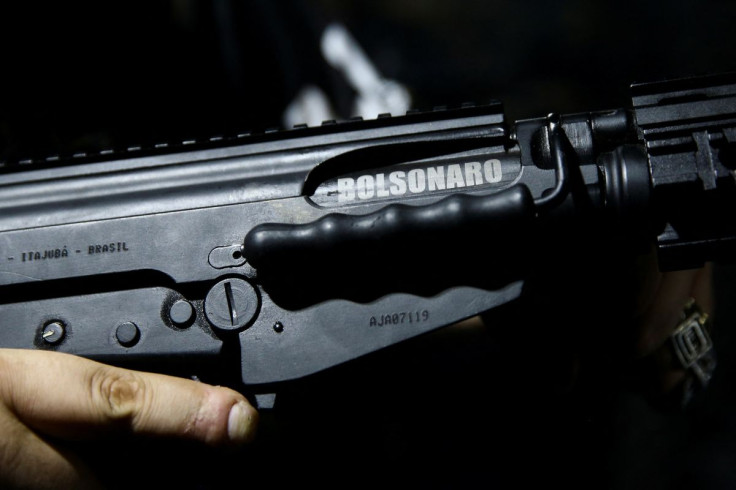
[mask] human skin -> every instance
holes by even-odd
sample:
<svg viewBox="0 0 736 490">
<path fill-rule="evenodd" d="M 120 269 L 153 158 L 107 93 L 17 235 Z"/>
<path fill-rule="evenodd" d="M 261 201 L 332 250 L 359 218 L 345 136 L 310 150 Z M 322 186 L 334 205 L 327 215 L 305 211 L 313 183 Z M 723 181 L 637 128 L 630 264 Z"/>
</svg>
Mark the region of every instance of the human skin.
<svg viewBox="0 0 736 490">
<path fill-rule="evenodd" d="M 13 349 L 0 349 L 0 488 L 99 488 L 100 484 L 92 470 L 70 447 L 85 441 L 113 441 L 117 438 L 138 438 L 145 442 L 154 439 L 178 439 L 199 442 L 202 446 L 229 447 L 245 444 L 253 439 L 259 415 L 242 395 L 230 389 L 164 375 L 126 370 L 63 353 Z"/>
<path fill-rule="evenodd" d="M 153 439 L 190 440 L 203 446 L 230 447 L 245 444 L 253 439 L 259 415 L 242 395 L 232 390 L 184 379 L 112 367 L 71 355 L 45 351 L 0 349 L 0 488 L 97 488 L 99 483 L 92 468 L 72 449 L 81 443 L 102 441 L 107 444 L 123 437 L 149 441 Z M 653 261 L 644 267 L 638 286 L 638 303 L 633 314 L 631 352 L 621 354 L 630 358 L 657 357 L 680 319 L 683 306 L 693 297 L 705 312 L 712 312 L 711 268 L 663 273 L 657 272 Z M 654 390 L 661 393 L 669 392 L 682 381 L 686 373 L 663 362 L 655 364 L 656 369 L 646 374 L 655 380 Z M 446 330 L 447 334 L 475 328 L 481 324 L 477 318 Z"/>
</svg>

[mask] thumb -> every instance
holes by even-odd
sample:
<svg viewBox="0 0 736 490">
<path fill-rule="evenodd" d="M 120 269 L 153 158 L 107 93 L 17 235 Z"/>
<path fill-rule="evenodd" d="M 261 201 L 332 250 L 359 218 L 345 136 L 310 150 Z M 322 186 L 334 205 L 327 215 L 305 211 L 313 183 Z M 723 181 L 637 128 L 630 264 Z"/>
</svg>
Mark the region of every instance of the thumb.
<svg viewBox="0 0 736 490">
<path fill-rule="evenodd" d="M 230 389 L 206 385 L 190 380 L 156 374 L 131 371 L 105 365 L 79 357 L 61 353 L 24 350 L 0 349 L 0 402 L 25 425 L 41 434 L 68 440 L 88 439 L 120 431 L 142 435 L 184 438 L 200 441 L 209 445 L 227 445 L 245 443 L 254 437 L 258 414 L 242 395 Z"/>
</svg>

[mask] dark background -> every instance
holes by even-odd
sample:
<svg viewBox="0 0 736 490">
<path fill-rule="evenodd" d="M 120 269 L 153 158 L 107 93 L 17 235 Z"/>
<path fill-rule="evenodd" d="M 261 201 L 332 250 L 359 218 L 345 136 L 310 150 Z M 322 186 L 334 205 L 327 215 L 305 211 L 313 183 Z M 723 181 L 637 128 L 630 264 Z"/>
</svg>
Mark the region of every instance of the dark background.
<svg viewBox="0 0 736 490">
<path fill-rule="evenodd" d="M 283 109 L 305 82 L 320 84 L 343 117 L 349 117 L 352 95 L 345 82 L 320 59 L 316 42 L 327 21 L 342 20 L 384 75 L 408 85 L 416 108 L 500 99 L 504 102 L 509 121 L 556 112 L 567 113 L 627 106 L 629 83 L 735 70 L 736 3 L 723 0 L 647 1 L 444 1 L 436 0 L 207 2 L 190 0 L 162 2 L 98 2 L 0 7 L 0 37 L 3 43 L 0 118 L 0 162 L 10 169 L 20 160 L 40 161 L 49 156 L 184 140 L 279 126 Z M 274 413 L 264 413 L 260 441 L 242 453 L 202 453 L 186 446 L 92 453 L 111 482 L 139 481 L 141 468 L 156 467 L 155 483 L 196 488 L 317 483 L 324 486 L 407 485 L 432 488 L 562 486 L 570 488 L 732 488 L 736 483 L 736 397 L 734 391 L 733 266 L 717 265 L 716 340 L 721 363 L 711 387 L 688 411 L 663 410 L 631 387 L 625 367 L 593 362 L 578 386 L 567 387 L 566 364 L 544 350 L 552 335 L 536 338 L 537 329 L 527 331 L 519 304 L 497 312 L 490 329 L 449 336 L 440 334 L 384 352 L 302 383 L 283 394 Z M 542 313 L 551 328 L 563 330 L 572 317 L 602 331 L 599 337 L 617 346 L 628 326 L 606 322 L 607 311 L 596 312 L 580 304 L 575 291 L 597 287 L 592 283 L 571 288 L 567 300 Z M 589 344 L 586 357 L 610 359 L 610 349 Z M 568 266 L 604 273 L 611 268 L 592 262 Z"/>
<path fill-rule="evenodd" d="M 564 113 L 619 107 L 628 103 L 628 85 L 635 81 L 647 81 L 733 70 L 735 2 L 716 0 L 667 2 L 655 1 L 497 1 L 387 0 L 343 2 L 335 0 L 225 1 L 172 0 L 152 2 L 83 2 L 1 7 L 0 38 L 3 43 L 2 71 L 4 96 L 0 113 L 0 161 L 47 157 L 51 154 L 150 144 L 280 126 L 282 110 L 306 82 L 318 84 L 330 95 L 341 117 L 350 117 L 352 95 L 341 77 L 326 65 L 319 55 L 318 39 L 326 23 L 335 20 L 345 23 L 384 76 L 405 83 L 412 91 L 415 109 L 497 99 L 504 102 L 509 120 L 546 115 L 553 111 Z"/>
</svg>

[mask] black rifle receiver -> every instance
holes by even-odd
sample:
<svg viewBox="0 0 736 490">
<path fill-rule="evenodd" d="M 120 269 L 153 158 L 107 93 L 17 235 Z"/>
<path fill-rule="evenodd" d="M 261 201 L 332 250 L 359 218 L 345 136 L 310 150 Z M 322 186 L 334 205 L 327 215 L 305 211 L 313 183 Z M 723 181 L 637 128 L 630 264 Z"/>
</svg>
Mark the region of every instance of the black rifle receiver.
<svg viewBox="0 0 736 490">
<path fill-rule="evenodd" d="M 655 239 L 661 269 L 687 268 L 735 256 L 736 221 L 728 213 L 736 207 L 736 75 L 723 75 L 633 86 L 632 108 L 525 120 L 508 127 L 499 104 L 340 123 L 228 138 L 7 163 L 0 168 L 0 346 L 63 351 L 121 365 L 196 374 L 214 366 L 218 376 L 237 376 L 251 393 L 272 393 L 275 383 L 297 379 L 488 310 L 519 297 L 534 252 L 561 247 L 574 236 L 617 243 L 624 249 L 644 250 Z"/>
</svg>

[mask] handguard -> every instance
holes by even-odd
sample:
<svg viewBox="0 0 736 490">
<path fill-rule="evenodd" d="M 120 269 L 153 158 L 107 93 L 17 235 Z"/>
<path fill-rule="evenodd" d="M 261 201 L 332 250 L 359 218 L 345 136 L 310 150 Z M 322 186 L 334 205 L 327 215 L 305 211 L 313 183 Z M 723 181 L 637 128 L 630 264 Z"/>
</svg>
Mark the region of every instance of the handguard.
<svg viewBox="0 0 736 490">
<path fill-rule="evenodd" d="M 734 257 L 736 222 L 726 214 L 736 205 L 736 75 L 723 75 L 634 86 L 633 108 L 518 121 L 508 129 L 499 104 L 322 125 L 318 127 L 114 151 L 5 163 L 0 168 L 0 346 L 63 351 L 121 365 L 192 374 L 211 369 L 226 379 L 236 375 L 251 393 L 270 393 L 275 383 L 297 379 L 483 312 L 518 298 L 531 263 L 529 251 L 547 243 L 565 241 L 555 230 L 585 229 L 600 239 L 645 245 L 655 240 L 662 269 L 684 268 Z"/>
</svg>

